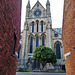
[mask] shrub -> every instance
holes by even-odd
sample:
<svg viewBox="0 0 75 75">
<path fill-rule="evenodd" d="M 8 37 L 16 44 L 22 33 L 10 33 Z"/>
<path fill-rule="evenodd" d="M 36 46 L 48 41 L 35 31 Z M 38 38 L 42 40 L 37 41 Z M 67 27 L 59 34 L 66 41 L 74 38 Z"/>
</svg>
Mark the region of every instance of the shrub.
<svg viewBox="0 0 75 75">
<path fill-rule="evenodd" d="M 17 71 L 20 72 L 32 72 L 32 70 L 30 69 L 18 68 L 17 67 Z"/>
<path fill-rule="evenodd" d="M 24 70 L 27 72 L 32 72 L 32 70 L 28 69 Z"/>
<path fill-rule="evenodd" d="M 20 72 L 25 72 L 25 69 L 23 68 L 18 68 L 17 71 Z"/>
</svg>

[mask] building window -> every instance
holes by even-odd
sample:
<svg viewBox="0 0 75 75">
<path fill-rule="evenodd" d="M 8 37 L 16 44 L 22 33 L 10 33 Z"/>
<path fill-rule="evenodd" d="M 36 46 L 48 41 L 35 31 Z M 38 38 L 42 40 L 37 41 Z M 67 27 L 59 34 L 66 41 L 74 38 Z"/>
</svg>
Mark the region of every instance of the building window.
<svg viewBox="0 0 75 75">
<path fill-rule="evenodd" d="M 39 45 L 39 37 L 37 35 L 36 40 L 36 47 L 40 46 Z"/>
<path fill-rule="evenodd" d="M 33 49 L 33 37 L 31 37 L 30 40 L 30 53 L 32 53 Z"/>
<path fill-rule="evenodd" d="M 57 59 L 61 59 L 60 47 L 59 43 L 57 43 L 56 46 L 56 51 Z"/>
<path fill-rule="evenodd" d="M 45 43 L 45 39 L 43 35 L 42 40 L 42 44 L 44 47 Z"/>
<path fill-rule="evenodd" d="M 41 25 L 41 32 L 43 32 L 43 22 Z"/>
<path fill-rule="evenodd" d="M 58 37 L 58 34 L 53 35 L 56 37 Z"/>
<path fill-rule="evenodd" d="M 14 32 L 14 36 L 13 43 L 12 50 L 11 54 L 15 54 L 15 50 L 16 42 L 16 34 Z"/>
<path fill-rule="evenodd" d="M 32 32 L 34 32 L 34 22 L 32 25 Z"/>
<path fill-rule="evenodd" d="M 37 7 L 39 7 L 39 4 L 37 4 Z"/>
<path fill-rule="evenodd" d="M 37 33 L 38 31 L 38 20 L 37 22 Z"/>
</svg>

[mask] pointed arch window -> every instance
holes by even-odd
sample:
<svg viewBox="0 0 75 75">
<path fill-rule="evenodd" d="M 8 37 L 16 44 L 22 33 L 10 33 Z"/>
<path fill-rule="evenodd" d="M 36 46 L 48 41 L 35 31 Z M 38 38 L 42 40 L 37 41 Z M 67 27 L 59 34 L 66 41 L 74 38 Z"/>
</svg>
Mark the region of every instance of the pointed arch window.
<svg viewBox="0 0 75 75">
<path fill-rule="evenodd" d="M 58 34 L 53 35 L 56 37 L 58 37 Z"/>
<path fill-rule="evenodd" d="M 30 40 L 30 53 L 32 53 L 33 49 L 33 37 L 31 37 Z"/>
<path fill-rule="evenodd" d="M 37 3 L 37 7 L 39 7 L 39 3 Z"/>
<path fill-rule="evenodd" d="M 43 35 L 42 40 L 42 45 L 45 46 L 45 37 Z"/>
<path fill-rule="evenodd" d="M 34 23 L 32 23 L 32 32 L 34 32 Z"/>
<path fill-rule="evenodd" d="M 61 59 L 60 47 L 60 44 L 58 42 L 56 45 L 56 51 L 57 59 Z"/>
<path fill-rule="evenodd" d="M 43 32 L 43 21 L 41 24 L 41 32 Z"/>
<path fill-rule="evenodd" d="M 37 20 L 37 32 L 38 32 L 39 25 L 38 24 L 39 24 Z"/>
<path fill-rule="evenodd" d="M 36 40 L 36 47 L 40 46 L 39 45 L 39 37 L 37 35 Z"/>
</svg>

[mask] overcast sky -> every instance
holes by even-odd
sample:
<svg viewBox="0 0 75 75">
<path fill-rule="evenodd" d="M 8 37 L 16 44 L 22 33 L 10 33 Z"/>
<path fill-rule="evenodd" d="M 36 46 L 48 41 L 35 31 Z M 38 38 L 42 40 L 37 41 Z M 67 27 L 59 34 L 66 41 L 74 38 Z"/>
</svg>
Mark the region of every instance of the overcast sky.
<svg viewBox="0 0 75 75">
<path fill-rule="evenodd" d="M 50 5 L 51 11 L 52 23 L 52 27 L 55 28 L 61 28 L 62 26 L 63 14 L 63 10 L 64 0 L 49 0 L 50 2 L 51 7 Z M 22 5 L 21 18 L 21 30 L 23 30 L 24 26 L 25 16 L 26 10 L 26 6 L 28 2 L 28 0 L 22 0 Z M 46 9 L 46 4 L 47 0 L 39 0 L 39 1 Z M 37 1 L 38 0 L 30 0 L 31 8 L 32 8 Z"/>
</svg>

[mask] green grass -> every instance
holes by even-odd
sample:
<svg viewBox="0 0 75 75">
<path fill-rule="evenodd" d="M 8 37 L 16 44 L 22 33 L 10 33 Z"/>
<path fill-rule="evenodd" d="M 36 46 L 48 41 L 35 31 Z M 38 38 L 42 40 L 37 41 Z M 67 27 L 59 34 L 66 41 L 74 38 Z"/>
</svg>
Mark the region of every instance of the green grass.
<svg viewBox="0 0 75 75">
<path fill-rule="evenodd" d="M 27 72 L 32 72 L 32 70 L 28 69 L 24 70 Z"/>
</svg>

